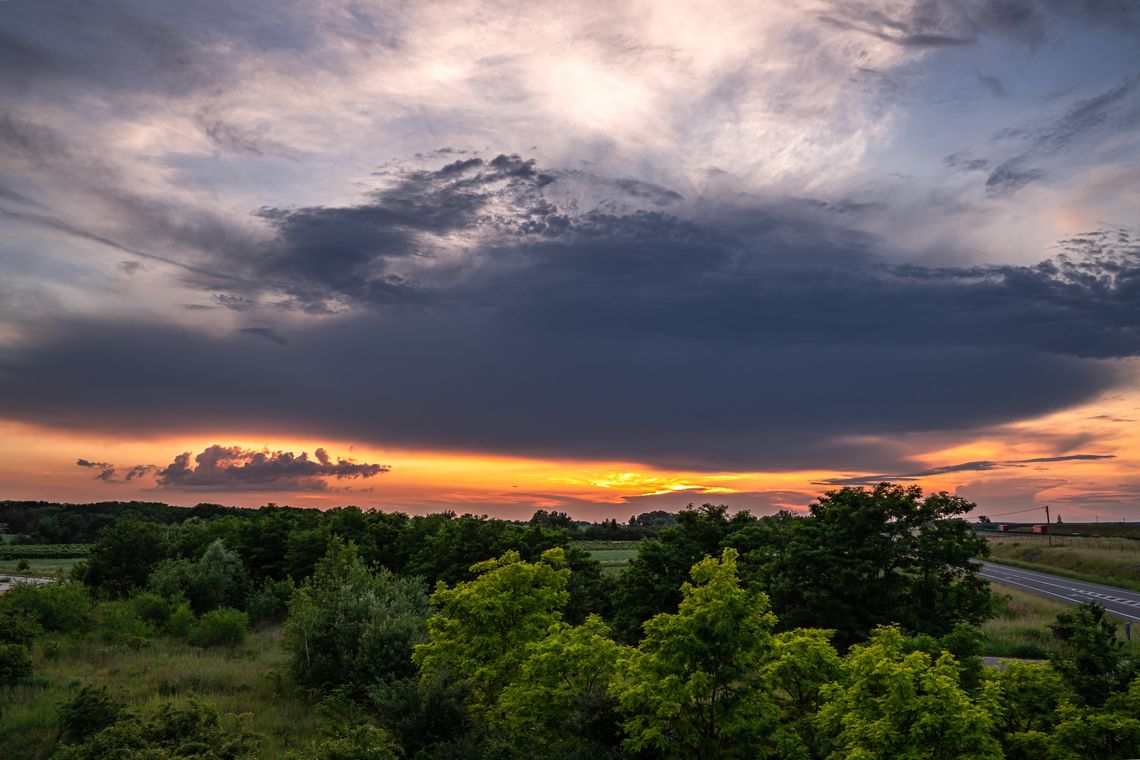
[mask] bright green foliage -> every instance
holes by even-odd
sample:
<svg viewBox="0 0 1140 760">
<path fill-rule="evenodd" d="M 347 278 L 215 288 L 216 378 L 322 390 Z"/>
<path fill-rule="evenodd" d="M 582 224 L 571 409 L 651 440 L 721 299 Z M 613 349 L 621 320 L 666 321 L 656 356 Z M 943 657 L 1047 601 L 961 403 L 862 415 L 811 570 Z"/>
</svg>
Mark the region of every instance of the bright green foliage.
<svg viewBox="0 0 1140 760">
<path fill-rule="evenodd" d="M 1047 665 L 1028 663 L 1011 663 L 1004 670 L 994 671 L 987 677 L 1001 689 L 1001 710 L 996 714 L 998 733 L 1007 760 L 1039 760 L 1046 757 L 1049 735 L 1057 719 L 1056 712 L 1062 701 L 1068 699 L 1071 694 L 1056 671 Z"/>
<path fill-rule="evenodd" d="M 31 674 L 32 668 L 32 663 L 28 647 L 22 644 L 10 643 L 0 643 L 0 687 L 14 685 Z"/>
<path fill-rule="evenodd" d="M 221 540 L 214 540 L 197 561 L 179 560 L 166 560 L 156 567 L 149 580 L 150 589 L 167 598 L 185 597 L 190 603 L 192 609 L 199 614 L 220 607 L 245 608 L 250 587 L 248 575 L 239 555 L 225 546 Z"/>
<path fill-rule="evenodd" d="M 449 588 L 441 581 L 430 600 L 439 611 L 428 620 L 428 641 L 415 647 L 414 658 L 425 681 L 439 677 L 463 680 L 471 689 L 469 706 L 474 714 L 484 713 L 496 706 L 501 691 L 514 679 L 521 664 L 526 658 L 526 645 L 539 641 L 561 617 L 560 611 L 568 599 L 567 584 L 571 570 L 564 567 L 564 554 L 562 549 L 549 549 L 537 563 L 524 562 L 516 551 L 508 551 L 499 558 L 475 564 L 471 569 L 478 577 Z"/>
<path fill-rule="evenodd" d="M 16 584 L 3 597 L 3 606 L 16 612 L 26 614 L 46 630 L 69 633 L 84 632 L 90 629 L 93 623 L 93 602 L 86 588 L 81 583 L 51 583 L 40 586 L 29 584 Z"/>
<path fill-rule="evenodd" d="M 1032 731 L 1048 731 L 1055 722 L 1054 714 L 1061 702 L 1069 698 L 1070 694 L 1061 677 L 1053 668 L 1042 663 L 1011 663 L 1003 670 L 994 672 L 990 678 L 1000 686 L 1002 698 L 1002 716 L 999 726 L 1003 735 Z"/>
<path fill-rule="evenodd" d="M 413 645 L 425 640 L 428 609 L 426 594 L 419 579 L 399 577 L 385 570 L 373 574 L 363 563 L 355 545 L 335 539 L 330 543 L 328 553 L 318 564 L 315 572 L 295 593 L 290 604 L 284 642 L 291 655 L 291 672 L 300 682 L 317 687 L 352 685 L 362 691 L 375 681 L 412 676 L 416 673 L 411 658 Z"/>
<path fill-rule="evenodd" d="M 80 744 L 64 745 L 52 756 L 54 760 L 121 760 L 126 757 L 149 760 L 163 760 L 167 758 L 192 757 L 201 760 L 237 760 L 254 756 L 256 736 L 248 730 L 236 715 L 223 716 L 212 706 L 191 700 L 184 703 L 165 703 L 151 716 L 145 718 L 130 712 Z"/>
<path fill-rule="evenodd" d="M 878 628 L 867 644 L 854 647 L 843 661 L 843 679 L 823 689 L 827 701 L 817 717 L 821 729 L 834 731 L 831 760 L 999 760 L 1003 753 L 992 736 L 993 722 L 991 715 L 997 708 L 998 690 L 992 684 L 985 686 L 976 703 L 960 686 L 958 664 L 948 652 L 936 660 L 921 650 L 907 653 L 906 641 L 897 627 Z"/>
<path fill-rule="evenodd" d="M 989 552 L 985 538 L 975 535 L 969 523 L 960 517 L 975 506 L 959 497 L 937 492 L 923 498 L 921 488 L 882 484 L 872 489 L 846 488 L 828 493 L 812 506 L 809 517 L 788 521 L 779 532 L 780 541 L 771 547 L 758 572 L 784 627 L 822 627 L 836 630 L 835 642 L 841 649 L 865 639 L 876 626 L 896 622 L 909 632 L 940 636 L 950 632 L 956 623 L 979 624 L 991 614 L 989 583 L 978 576 L 972 560 Z"/>
<path fill-rule="evenodd" d="M 576 750 L 596 757 L 616 746 L 618 733 L 612 698 L 607 693 L 618 664 L 620 647 L 611 639 L 610 629 L 596 616 L 590 616 L 583 625 L 575 627 L 557 623 L 544 638 L 527 646 L 527 657 L 520 667 L 516 680 L 503 690 L 500 701 L 502 726 L 511 734 L 551 757 L 570 757 Z"/>
<path fill-rule="evenodd" d="M 1057 711 L 1060 721 L 1049 738 L 1049 760 L 1126 760 L 1140 756 L 1140 706 L 1132 703 L 1128 709 L 1117 711 L 1107 704 L 1105 708 L 1082 708 L 1066 704 Z"/>
<path fill-rule="evenodd" d="M 382 729 L 370 724 L 365 723 L 356 726 L 336 728 L 329 737 L 316 743 L 301 756 L 306 760 L 397 760 L 401 757 L 398 746 L 390 734 Z"/>
<path fill-rule="evenodd" d="M 706 558 L 692 567 L 691 581 L 684 584 L 677 614 L 659 614 L 645 624 L 645 636 L 637 649 L 629 651 L 614 687 L 622 711 L 630 717 L 624 723 L 628 748 L 636 751 L 647 749 L 669 758 L 756 758 L 768 755 L 777 715 L 770 688 L 760 671 L 775 653 L 772 632 L 775 622 L 764 593 L 740 587 L 736 571 L 737 551 L 727 548 L 720 559 Z"/>
<path fill-rule="evenodd" d="M 83 582 L 107 595 L 114 596 L 127 596 L 133 589 L 145 586 L 150 574 L 159 563 L 167 557 L 168 548 L 165 530 L 157 524 L 132 517 L 124 517 L 112 525 L 101 530 L 99 538 L 92 548 L 90 556 L 81 573 Z"/>
<path fill-rule="evenodd" d="M 841 659 L 829 640 L 833 632 L 817 629 L 796 629 L 775 636 L 776 657 L 764 667 L 762 675 L 769 682 L 780 710 L 781 728 L 776 739 L 780 757 L 798 760 L 822 756 L 823 741 L 814 718 L 823 704 L 822 690 L 824 685 L 839 679 L 841 671 Z"/>
<path fill-rule="evenodd" d="M 1064 650 L 1062 656 L 1053 658 L 1052 665 L 1084 704 L 1099 706 L 1114 692 L 1123 690 L 1135 669 L 1124 662 L 1123 645 L 1116 637 L 1116 622 L 1108 617 L 1104 608 L 1094 601 L 1080 605 L 1072 610 L 1059 613 L 1055 623 L 1051 626 L 1054 636 L 1063 642 Z"/>
<path fill-rule="evenodd" d="M 222 607 L 203 614 L 188 632 L 187 640 L 191 645 L 203 647 L 224 646 L 235 647 L 244 641 L 248 631 L 248 617 L 246 613 L 239 610 Z"/>
<path fill-rule="evenodd" d="M 82 742 L 101 730 L 115 723 L 123 712 L 125 705 L 111 695 L 105 687 L 83 686 L 73 698 L 60 707 L 57 718 L 59 726 L 60 742 L 66 744 L 74 744 Z"/>
</svg>

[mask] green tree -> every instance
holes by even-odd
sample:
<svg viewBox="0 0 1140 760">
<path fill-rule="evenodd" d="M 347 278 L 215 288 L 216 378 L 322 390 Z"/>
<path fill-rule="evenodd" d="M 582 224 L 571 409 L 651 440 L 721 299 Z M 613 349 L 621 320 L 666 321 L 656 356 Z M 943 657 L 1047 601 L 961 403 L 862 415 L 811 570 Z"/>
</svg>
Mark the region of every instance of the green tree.
<svg viewBox="0 0 1140 760">
<path fill-rule="evenodd" d="M 883 483 L 873 489 L 849 488 L 829 492 L 811 507 L 809 517 L 788 521 L 758 572 L 784 627 L 822 627 L 836 630 L 836 644 L 842 648 L 866 638 L 874 627 L 896 622 L 909 632 L 943 636 L 958 623 L 979 624 L 988 617 L 992 606 L 988 582 L 978 576 L 974 558 L 988 553 L 988 543 L 961 517 L 975 506 L 959 497 L 937 492 L 923 499 L 921 489 Z"/>
<path fill-rule="evenodd" d="M 102 529 L 87 561 L 78 572 L 85 584 L 109 596 L 116 597 L 128 596 L 134 589 L 145 586 L 151 572 L 168 554 L 166 530 L 155 523 L 131 517 L 123 517 L 112 525 Z"/>
<path fill-rule="evenodd" d="M 1063 650 L 1061 654 L 1052 658 L 1053 666 L 1082 702 L 1092 706 L 1100 706 L 1114 692 L 1124 689 L 1136 669 L 1124 660 L 1123 643 L 1116 638 L 1116 622 L 1107 616 L 1105 609 L 1098 602 L 1092 601 L 1058 614 L 1055 622 L 1050 627 L 1055 638 L 1062 642 Z"/>
<path fill-rule="evenodd" d="M 226 547 L 219 538 L 212 542 L 196 561 L 168 559 L 159 564 L 153 572 L 149 580 L 149 588 L 170 600 L 182 596 L 188 600 L 196 613 L 201 614 L 220 607 L 242 608 L 246 606 L 250 587 L 249 576 L 239 555 Z"/>
<path fill-rule="evenodd" d="M 817 717 L 820 729 L 832 732 L 830 759 L 834 760 L 1001 760 L 1001 748 L 993 737 L 993 713 L 997 710 L 998 690 L 991 683 L 984 688 L 976 703 L 960 686 L 958 662 L 948 652 L 936 659 L 921 651 L 907 652 L 907 642 L 901 631 L 894 626 L 877 629 L 867 644 L 855 646 L 843 660 L 841 681 L 823 687 L 825 702 Z"/>
<path fill-rule="evenodd" d="M 839 679 L 841 672 L 841 659 L 830 641 L 832 632 L 818 629 L 795 629 L 775 636 L 775 657 L 763 668 L 762 675 L 773 690 L 774 698 L 779 708 L 781 728 L 776 737 L 780 757 L 790 760 L 815 760 L 825 755 L 823 739 L 816 724 L 816 716 L 823 703 L 823 686 Z"/>
<path fill-rule="evenodd" d="M 544 638 L 529 645 L 515 680 L 503 690 L 501 697 L 501 722 L 510 735 L 523 740 L 536 751 L 551 757 L 570 757 L 597 758 L 616 751 L 620 734 L 615 709 L 616 704 L 608 692 L 619 662 L 619 646 L 611 639 L 609 627 L 596 616 L 590 616 L 583 625 L 575 627 L 556 623 Z"/>
<path fill-rule="evenodd" d="M 426 638 L 427 596 L 419 579 L 399 577 L 384 569 L 375 574 L 365 566 L 355 545 L 335 538 L 314 572 L 293 595 L 285 628 L 284 644 L 290 655 L 290 669 L 299 682 L 318 687 L 354 686 L 360 692 L 376 681 L 403 678 L 416 674 L 411 658 L 413 646 Z"/>
<path fill-rule="evenodd" d="M 681 588 L 688 578 L 692 567 L 704 557 L 718 555 L 727 537 L 757 522 L 745 511 L 730 517 L 725 506 L 706 504 L 698 509 L 688 508 L 676 514 L 676 524 L 660 530 L 655 537 L 643 540 L 638 547 L 638 553 L 620 575 L 615 593 L 614 627 L 622 641 L 635 642 L 643 635 L 643 623 L 658 613 L 675 613 L 682 598 Z"/>
<path fill-rule="evenodd" d="M 425 681 L 442 677 L 462 680 L 470 687 L 469 706 L 475 715 L 484 715 L 497 705 L 500 693 L 514 678 L 527 655 L 526 646 L 540 640 L 561 617 L 560 611 L 568 599 L 567 585 L 570 573 L 566 567 L 563 549 L 546 550 L 538 563 L 524 562 L 517 551 L 509 551 L 498 558 L 473 565 L 474 580 L 457 584 L 450 588 L 441 581 L 430 600 L 439 611 L 428 620 L 428 641 L 415 647 L 414 658 Z"/>
<path fill-rule="evenodd" d="M 681 587 L 682 599 L 676 614 L 659 614 L 645 624 L 645 637 L 637 648 L 628 651 L 613 687 L 622 712 L 628 716 L 624 724 L 630 751 L 648 750 L 667 758 L 757 758 L 769 755 L 769 739 L 776 725 L 777 713 L 769 685 L 761 670 L 774 653 L 772 630 L 776 620 L 770 612 L 765 593 L 742 587 L 737 576 L 737 551 L 726 548 L 720 559 L 706 558 L 692 567 L 691 580 Z"/>
</svg>

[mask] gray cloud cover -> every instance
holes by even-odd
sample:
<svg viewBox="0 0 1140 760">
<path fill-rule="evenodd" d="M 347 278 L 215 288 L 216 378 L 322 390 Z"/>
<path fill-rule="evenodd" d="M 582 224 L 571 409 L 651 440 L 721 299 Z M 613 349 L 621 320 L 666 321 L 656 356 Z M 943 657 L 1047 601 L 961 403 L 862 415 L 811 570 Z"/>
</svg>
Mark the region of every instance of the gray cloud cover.
<svg viewBox="0 0 1140 760">
<path fill-rule="evenodd" d="M 1137 8 L 1127 1 L 996 0 L 824 3 L 816 14 L 783 4 L 715 3 L 715 9 L 654 6 L 651 21 L 607 3 L 501 13 L 489 4 L 442 16 L 416 4 L 81 2 L 0 2 L 0 156 L 7 170 L 0 188 L 0 266 L 0 416 L 67 427 L 157 432 L 237 425 L 268 433 L 343 436 L 373 443 L 579 457 L 609 457 L 695 467 L 815 467 L 910 472 L 894 439 L 919 432 L 952 436 L 1069 407 L 1131 382 L 1124 363 L 1140 351 L 1140 257 L 1128 176 L 1140 94 L 1135 72 L 1074 69 L 1048 102 L 1029 71 L 1053 54 L 1081 58 L 1092 39 L 1103 55 L 1134 55 Z M 942 75 L 973 93 L 969 130 L 929 129 L 921 115 L 949 120 L 964 100 L 922 88 Z M 1060 218 L 1108 222 L 1049 251 Z M 951 69 L 985 44 L 1008 56 Z M 172 478 L 225 479 L 212 464 Z"/>
</svg>

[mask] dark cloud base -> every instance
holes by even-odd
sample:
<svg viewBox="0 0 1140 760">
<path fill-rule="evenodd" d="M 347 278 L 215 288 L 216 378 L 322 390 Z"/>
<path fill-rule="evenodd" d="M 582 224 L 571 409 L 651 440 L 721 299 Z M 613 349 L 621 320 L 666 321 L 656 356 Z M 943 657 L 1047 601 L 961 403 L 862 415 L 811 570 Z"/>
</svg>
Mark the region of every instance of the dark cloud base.
<svg viewBox="0 0 1140 760">
<path fill-rule="evenodd" d="M 1140 354 L 1140 247 L 1129 230 L 1103 230 L 1064 243 L 1065 254 L 1033 266 L 936 267 L 892 264 L 874 254 L 878 241 L 845 227 L 845 213 L 811 202 L 742 207 L 723 202 L 683 216 L 660 208 L 681 201 L 660 189 L 598 180 L 611 196 L 589 209 L 555 201 L 560 183 L 584 181 L 581 175 L 544 170 L 516 155 L 469 158 L 432 170 L 405 171 L 355 206 L 261 210 L 277 234 L 272 244 L 201 262 L 201 271 L 222 271 L 229 286 L 185 268 L 185 283 L 262 324 L 221 338 L 187 327 L 127 321 L 60 322 L 29 327 L 27 339 L 0 351 L 0 416 L 56 425 L 152 432 L 234 430 L 349 438 L 379 445 L 417 446 L 543 456 L 622 459 L 675 467 L 761 469 L 793 466 L 905 472 L 895 446 L 865 441 L 922 432 L 958 432 L 1028 418 L 1093 399 L 1123 381 L 1117 360 Z M 289 329 L 266 324 L 289 311 Z"/>
</svg>

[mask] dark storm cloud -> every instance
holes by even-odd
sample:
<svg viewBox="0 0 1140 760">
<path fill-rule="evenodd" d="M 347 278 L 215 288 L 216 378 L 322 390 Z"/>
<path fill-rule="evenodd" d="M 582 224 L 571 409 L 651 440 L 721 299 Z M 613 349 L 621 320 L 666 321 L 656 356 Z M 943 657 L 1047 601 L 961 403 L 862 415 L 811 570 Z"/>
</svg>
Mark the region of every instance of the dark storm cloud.
<svg viewBox="0 0 1140 760">
<path fill-rule="evenodd" d="M 160 431 L 244 427 L 261 431 L 350 437 L 381 444 L 496 451 L 530 455 L 621 458 L 690 468 L 812 466 L 905 472 L 896 447 L 881 441 L 914 431 L 962 431 L 1022 419 L 1091 399 L 1122 379 L 1112 359 L 1140 354 L 1140 250 L 1127 230 L 1105 230 L 1065 242 L 1065 254 L 1034 266 L 933 267 L 889 265 L 875 255 L 876 239 L 845 228 L 847 213 L 826 204 L 792 201 L 738 208 L 710 207 L 688 220 L 656 209 L 606 213 L 637 201 L 641 189 L 583 210 L 555 198 L 571 178 L 512 155 L 406 172 L 356 206 L 263 210 L 278 232 L 275 242 L 234 262 L 242 286 L 229 295 L 254 305 L 284 291 L 300 309 L 338 303 L 340 315 L 291 323 L 289 345 L 275 345 L 268 327 L 228 336 L 158 323 L 45 323 L 31 339 L 0 352 L 0 415 L 61 425 Z"/>
<path fill-rule="evenodd" d="M 116 467 L 109 463 L 91 461 L 81 458 L 76 460 L 77 466 L 99 470 L 94 479 L 107 482 L 112 481 L 116 473 Z"/>
<path fill-rule="evenodd" d="M 188 451 L 177 455 L 169 465 L 162 467 L 151 465 L 134 465 L 126 468 L 125 482 L 153 475 L 157 488 L 173 490 L 255 490 L 263 488 L 275 488 L 293 490 L 321 491 L 329 489 L 325 477 L 340 480 L 367 479 L 391 471 L 387 465 L 358 463 L 350 459 L 337 458 L 333 460 L 325 449 L 317 448 L 311 460 L 307 452 L 295 453 L 283 451 L 253 450 L 215 444 L 195 455 Z M 101 469 L 96 479 L 108 482 L 115 481 L 116 465 L 77 459 L 77 466 Z"/>
<path fill-rule="evenodd" d="M 367 479 L 390 471 L 387 465 L 359 463 L 341 458 L 332 461 L 324 449 L 316 449 L 314 461 L 305 451 L 298 454 L 282 451 L 259 451 L 214 444 L 192 458 L 192 452 L 185 452 L 175 457 L 168 466 L 156 470 L 156 483 L 159 488 L 175 490 L 226 490 L 259 489 L 268 487 L 295 490 L 325 490 L 329 487 L 323 478 L 346 479 Z"/>
</svg>

